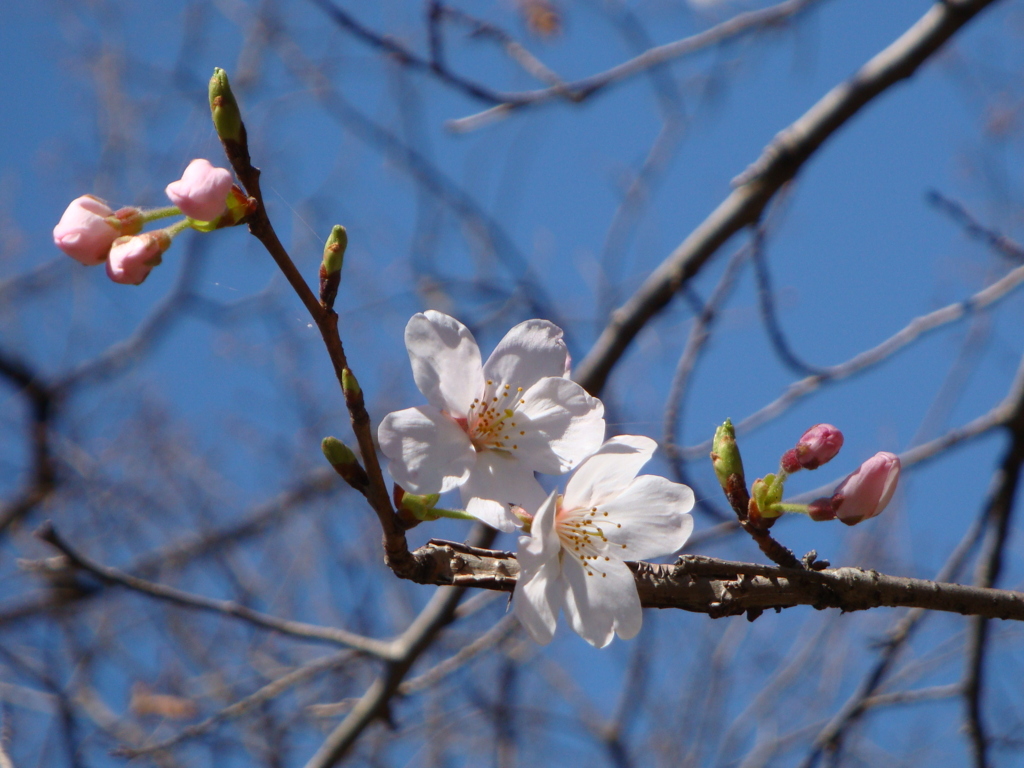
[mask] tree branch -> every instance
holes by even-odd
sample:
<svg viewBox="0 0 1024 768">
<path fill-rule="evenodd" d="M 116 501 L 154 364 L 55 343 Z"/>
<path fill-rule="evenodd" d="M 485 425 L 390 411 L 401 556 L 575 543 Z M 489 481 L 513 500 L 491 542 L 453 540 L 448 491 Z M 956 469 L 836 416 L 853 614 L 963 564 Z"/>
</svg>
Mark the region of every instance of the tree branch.
<svg viewBox="0 0 1024 768">
<path fill-rule="evenodd" d="M 846 612 L 882 607 L 906 606 L 961 614 L 1024 621 L 1024 593 L 886 575 L 876 571 L 847 567 L 819 571 L 726 561 L 691 555 L 681 557 L 676 565 L 630 563 L 642 604 L 646 607 L 673 608 L 707 614 L 713 618 L 809 604 L 817 609 L 838 608 Z M 513 592 L 520 568 L 513 553 L 480 549 L 433 539 L 412 553 L 428 583 L 467 586 Z"/>
<path fill-rule="evenodd" d="M 390 658 L 393 654 L 392 643 L 362 636 L 345 630 L 283 619 L 259 612 L 233 601 L 216 599 L 192 594 L 176 588 L 138 578 L 114 568 L 94 562 L 80 553 L 61 537 L 50 522 L 45 522 L 35 534 L 62 553 L 71 565 L 94 576 L 104 583 L 120 586 L 186 608 L 201 610 L 237 618 L 259 627 L 302 639 L 327 643 L 352 648 L 366 654 L 382 658 Z"/>
<path fill-rule="evenodd" d="M 765 206 L 786 182 L 792 179 L 823 143 L 866 105 L 893 85 L 907 78 L 954 34 L 994 0 L 943 0 L 934 5 L 920 20 L 898 39 L 868 62 L 850 79 L 834 88 L 798 120 L 777 135 L 754 164 L 736 180 L 736 188 L 668 257 L 649 277 L 635 294 L 618 310 L 576 372 L 576 380 L 595 396 L 601 392 L 613 367 L 639 332 L 732 236 L 743 228 L 757 223 Z"/>
</svg>

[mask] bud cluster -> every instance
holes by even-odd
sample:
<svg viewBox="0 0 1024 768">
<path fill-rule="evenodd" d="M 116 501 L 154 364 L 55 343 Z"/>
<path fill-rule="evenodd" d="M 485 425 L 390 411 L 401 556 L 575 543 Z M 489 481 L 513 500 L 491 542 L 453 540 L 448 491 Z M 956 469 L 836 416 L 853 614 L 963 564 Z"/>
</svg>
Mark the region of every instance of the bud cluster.
<svg viewBox="0 0 1024 768">
<path fill-rule="evenodd" d="M 162 254 L 169 248 L 174 237 L 186 228 L 207 232 L 241 223 L 254 209 L 255 201 L 247 197 L 234 182 L 230 170 L 214 167 L 208 160 L 199 158 L 189 163 L 181 178 L 167 185 L 165 191 L 173 206 L 146 210 L 131 206 L 114 211 L 99 197 L 83 195 L 70 203 L 53 232 L 55 245 L 82 265 L 93 266 L 105 263 L 108 276 L 116 283 L 139 285 L 162 260 Z M 227 133 L 237 139 L 244 136 L 240 115 L 223 70 L 217 69 L 210 85 L 211 111 L 215 126 L 222 137 Z M 143 226 L 151 221 L 182 214 L 186 217 L 165 228 L 143 233 Z"/>
<path fill-rule="evenodd" d="M 899 458 L 892 453 L 880 452 L 865 462 L 839 485 L 831 497 L 821 498 L 808 505 L 783 502 L 784 485 L 789 475 L 804 469 L 813 470 L 832 460 L 839 453 L 844 441 L 842 432 L 831 424 L 818 424 L 805 431 L 796 444 L 782 455 L 778 472 L 755 479 L 745 513 L 751 522 L 765 528 L 771 527 L 776 518 L 787 512 L 805 513 L 817 522 L 838 519 L 850 526 L 877 515 L 886 507 L 895 492 L 901 468 Z M 733 507 L 738 509 L 736 500 L 746 493 L 742 465 L 732 424 L 728 420 L 716 431 L 711 457 L 716 475 Z"/>
</svg>

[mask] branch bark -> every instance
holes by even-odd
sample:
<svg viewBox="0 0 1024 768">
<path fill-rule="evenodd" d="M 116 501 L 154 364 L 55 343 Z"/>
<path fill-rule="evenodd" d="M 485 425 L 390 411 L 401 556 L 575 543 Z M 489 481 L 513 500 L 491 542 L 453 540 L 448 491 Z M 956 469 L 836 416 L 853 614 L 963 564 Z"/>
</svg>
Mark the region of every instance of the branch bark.
<svg viewBox="0 0 1024 768">
<path fill-rule="evenodd" d="M 628 563 L 634 573 L 641 602 L 645 607 L 679 609 L 706 614 L 714 618 L 747 613 L 753 619 L 764 610 L 809 605 L 817 609 L 838 608 L 845 612 L 884 607 L 912 607 L 976 616 L 1024 621 L 1024 593 L 889 575 L 866 569 L 847 567 L 819 571 L 744 563 L 687 555 L 674 564 Z M 433 540 L 412 553 L 426 582 L 513 592 L 520 570 L 514 554 L 471 547 L 450 542 Z"/>
</svg>

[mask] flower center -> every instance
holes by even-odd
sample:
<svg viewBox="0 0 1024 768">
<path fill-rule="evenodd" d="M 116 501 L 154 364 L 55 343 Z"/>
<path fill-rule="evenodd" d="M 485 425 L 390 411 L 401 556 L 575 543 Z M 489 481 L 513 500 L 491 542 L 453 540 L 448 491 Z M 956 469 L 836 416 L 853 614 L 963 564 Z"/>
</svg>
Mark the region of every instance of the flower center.
<svg viewBox="0 0 1024 768">
<path fill-rule="evenodd" d="M 599 574 L 604 578 L 607 574 L 600 568 L 600 564 L 612 560 L 606 553 L 610 548 L 618 546 L 625 550 L 626 544 L 616 545 L 608 540 L 605 529 L 622 528 L 621 524 L 606 520 L 608 513 L 596 507 L 568 510 L 561 508 L 562 497 L 559 497 L 555 526 L 563 551 L 579 561 L 588 576 Z"/>
<path fill-rule="evenodd" d="M 526 434 L 516 417 L 516 410 L 526 402 L 522 397 L 523 387 L 512 388 L 510 384 L 496 385 L 489 379 L 483 397 L 474 399 L 468 410 L 468 415 L 464 427 L 477 451 L 492 450 L 510 452 L 519 450 L 518 439 Z"/>
</svg>

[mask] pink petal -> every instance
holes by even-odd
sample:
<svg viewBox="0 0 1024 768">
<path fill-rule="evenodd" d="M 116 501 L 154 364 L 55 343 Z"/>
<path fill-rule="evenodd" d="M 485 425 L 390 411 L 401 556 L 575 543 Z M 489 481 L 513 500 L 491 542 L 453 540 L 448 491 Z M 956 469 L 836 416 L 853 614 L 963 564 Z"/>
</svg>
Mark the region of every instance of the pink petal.
<svg viewBox="0 0 1024 768">
<path fill-rule="evenodd" d="M 539 381 L 522 396 L 524 402 L 516 413 L 517 419 L 524 420 L 519 429 L 526 434 L 517 436 L 518 456 L 535 471 L 550 474 L 563 474 L 576 466 L 600 447 L 604 437 L 605 428 L 603 404 L 574 382 L 563 378 L 548 377 Z"/>
<path fill-rule="evenodd" d="M 568 352 L 562 337 L 562 330 L 548 321 L 535 319 L 526 321 L 512 328 L 495 348 L 484 366 L 484 375 L 486 379 L 528 389 L 544 377 L 563 377 L 567 368 Z"/>
<path fill-rule="evenodd" d="M 464 483 L 476 461 L 476 454 L 465 432 L 449 418 L 430 405 L 389 413 L 378 426 L 378 438 L 381 450 L 390 460 L 388 470 L 394 480 L 405 489 L 417 494 L 444 493 Z"/>
<path fill-rule="evenodd" d="M 180 180 L 173 182 L 166 187 L 165 192 L 174 205 L 178 207 L 185 216 L 201 221 L 216 221 L 227 209 L 227 198 L 233 182 L 232 174 L 227 169 L 214 167 L 207 159 L 195 159 L 186 168 Z"/>
<path fill-rule="evenodd" d="M 552 638 L 556 628 L 558 615 L 563 606 L 565 589 L 560 585 L 561 569 L 559 558 L 561 547 L 554 525 L 557 494 L 552 493 L 534 518 L 530 536 L 519 537 L 517 556 L 520 567 L 520 574 L 514 593 L 514 610 L 517 617 L 535 641 L 546 645 Z"/>
<path fill-rule="evenodd" d="M 416 385 L 431 405 L 456 417 L 465 418 L 473 399 L 483 396 L 484 384 L 480 351 L 469 329 L 457 320 L 439 312 L 429 310 L 424 313 L 414 315 L 406 325 L 405 340 Z"/>
<path fill-rule="evenodd" d="M 53 231 L 54 244 L 65 253 L 86 266 L 97 265 L 105 260 L 114 241 L 120 234 L 119 230 L 105 219 L 115 214 L 102 200 L 85 194 L 73 201 L 67 208 Z"/>
<path fill-rule="evenodd" d="M 595 566 L 590 572 L 575 558 L 564 556 L 562 566 L 563 582 L 566 586 L 564 609 L 574 630 L 590 644 L 599 648 L 605 647 L 617 633 L 621 639 L 630 639 L 638 633 L 642 625 L 642 609 L 632 573 L 625 563 L 616 559 L 595 561 Z"/>
<path fill-rule="evenodd" d="M 544 503 L 546 494 L 528 467 L 505 454 L 494 451 L 483 451 L 477 454 L 477 460 L 467 481 L 459 488 L 467 512 L 487 524 L 506 532 L 512 531 L 520 524 L 511 512 L 511 505 L 519 506 L 532 513 Z"/>
<path fill-rule="evenodd" d="M 568 481 L 562 506 L 569 509 L 587 508 L 599 505 L 617 496 L 624 491 L 651 457 L 657 446 L 654 440 L 641 436 L 618 436 L 605 442 L 596 453 L 585 460 L 576 470 Z"/>
<path fill-rule="evenodd" d="M 118 238 L 110 249 L 106 267 L 107 273 L 111 280 L 120 284 L 139 285 L 146 279 L 153 268 L 162 262 L 162 254 L 171 244 L 169 236 L 162 229 L 133 236 Z"/>
<path fill-rule="evenodd" d="M 663 477 L 644 475 L 637 478 L 614 499 L 598 506 L 597 524 L 601 525 L 615 553 L 623 559 L 640 560 L 672 554 L 682 548 L 693 530 L 693 518 L 689 513 L 694 505 L 694 493 L 688 486 L 672 482 Z"/>
</svg>

